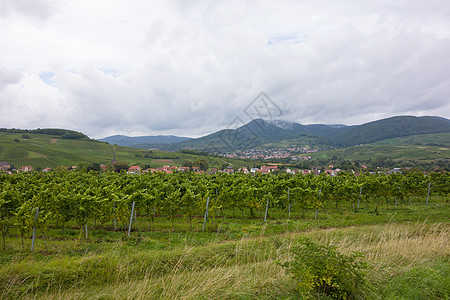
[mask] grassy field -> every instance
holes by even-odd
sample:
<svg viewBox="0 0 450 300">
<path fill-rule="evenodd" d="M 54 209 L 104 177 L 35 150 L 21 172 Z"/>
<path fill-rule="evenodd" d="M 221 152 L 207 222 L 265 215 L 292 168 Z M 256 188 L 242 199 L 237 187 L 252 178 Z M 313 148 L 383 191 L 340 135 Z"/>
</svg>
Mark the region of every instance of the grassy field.
<svg viewBox="0 0 450 300">
<path fill-rule="evenodd" d="M 0 299 L 258 299 L 296 299 L 305 297 L 295 292 L 296 282 L 280 263 L 293 259 L 291 249 L 304 236 L 318 243 L 334 245 L 340 253 L 349 254 L 355 251 L 362 253 L 370 267 L 367 277 L 370 288 L 363 294 L 357 295 L 358 299 L 448 299 L 450 295 L 450 225 L 449 221 L 450 209 L 446 198 L 433 197 L 429 205 L 425 205 L 423 199 L 413 198 L 412 204 L 404 203 L 396 207 L 384 205 L 375 210 L 373 205 L 364 206 L 357 212 L 343 208 L 320 211 L 318 220 L 314 218 L 314 211 L 293 212 L 289 220 L 286 211 L 270 211 L 267 223 L 263 222 L 262 212 L 252 219 L 248 211 L 236 211 L 234 217 L 232 211 L 221 212 L 220 217 L 207 223 L 206 230 L 202 232 L 202 217 L 195 218 L 191 228 L 188 220 L 178 217 L 174 229 L 169 219 L 163 216 L 139 216 L 129 238 L 125 233 L 126 226 L 119 225 L 120 230 L 110 223 L 103 227 L 91 220 L 89 224 L 89 235 L 87 241 L 81 229 L 69 224 L 64 230 L 50 226 L 44 237 L 37 239 L 34 252 L 30 252 L 30 238 L 25 239 L 23 248 L 17 232 L 11 227 L 5 250 L 0 250 Z M 327 299 L 319 295 L 311 294 L 312 299 Z"/>
<path fill-rule="evenodd" d="M 107 164 L 112 162 L 114 153 L 117 161 L 129 163 L 131 165 L 149 165 L 153 168 L 165 165 L 174 165 L 181 166 L 184 160 L 195 160 L 201 158 L 206 159 L 210 167 L 220 167 L 225 163 L 240 167 L 247 166 L 248 163 L 235 159 L 226 159 L 173 152 L 155 151 L 151 151 L 140 149 L 115 146 L 93 140 L 81 140 L 57 139 L 49 135 L 29 133 L 30 139 L 23 139 L 22 134 L 4 133 L 0 133 L 0 161 L 6 161 L 18 168 L 25 166 L 31 166 L 35 169 L 48 167 L 53 168 L 60 166 L 71 166 L 76 165 L 80 162 L 86 162 Z"/>
<path fill-rule="evenodd" d="M 329 159 L 335 156 L 348 160 L 358 160 L 362 161 L 382 157 L 388 158 L 394 160 L 412 160 L 430 161 L 441 158 L 450 159 L 450 133 L 439 133 L 437 134 L 432 134 L 416 135 L 400 138 L 389 139 L 374 143 L 365 145 L 319 152 L 308 154 L 314 159 Z"/>
</svg>

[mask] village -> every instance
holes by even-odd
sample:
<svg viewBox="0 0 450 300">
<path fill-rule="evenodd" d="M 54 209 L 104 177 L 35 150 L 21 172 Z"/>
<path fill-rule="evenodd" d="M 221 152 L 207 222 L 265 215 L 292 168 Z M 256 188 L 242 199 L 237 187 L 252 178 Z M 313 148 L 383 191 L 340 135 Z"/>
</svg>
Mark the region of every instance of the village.
<svg viewBox="0 0 450 300">
<path fill-rule="evenodd" d="M 310 160 L 312 156 L 302 156 L 301 154 L 317 152 L 319 150 L 314 149 L 295 147 L 290 147 L 288 148 L 274 148 L 256 149 L 252 149 L 224 154 L 222 156 L 230 158 L 253 159 L 264 159 L 262 160 L 277 159 L 290 158 L 293 160 Z"/>
<path fill-rule="evenodd" d="M 331 165 L 326 168 L 322 167 L 311 167 L 311 169 L 300 169 L 281 166 L 277 165 L 263 165 L 260 167 L 246 168 L 248 167 L 237 168 L 233 168 L 233 166 L 228 166 L 222 169 L 213 167 L 208 170 L 203 170 L 199 167 L 195 166 L 189 167 L 183 166 L 167 165 L 157 168 L 148 168 L 144 169 L 137 165 L 133 165 L 124 170 L 129 174 L 136 174 L 162 172 L 162 173 L 169 174 L 177 172 L 188 172 L 213 174 L 218 173 L 223 173 L 232 174 L 236 173 L 253 174 L 272 174 L 286 173 L 294 175 L 298 174 L 305 175 L 311 174 L 316 176 L 324 173 L 328 176 L 337 176 L 342 170 Z M 54 171 L 50 168 L 45 168 L 41 170 L 33 170 L 32 166 L 22 166 L 21 168 L 13 170 L 8 162 L 2 161 L 0 164 L 0 172 L 5 172 L 9 174 L 29 172 L 35 171 L 48 172 Z M 377 171 L 368 173 L 384 173 L 388 174 L 397 173 L 401 173 L 401 168 L 377 168 Z M 80 167 L 77 166 L 73 166 L 69 167 L 59 167 L 56 169 L 63 169 L 71 171 L 76 170 Z M 110 170 L 107 165 L 100 164 L 100 169 L 102 172 L 106 172 Z M 362 172 L 357 172 L 350 170 L 355 176 L 359 176 Z M 362 171 L 368 168 L 363 164 L 361 167 Z"/>
</svg>

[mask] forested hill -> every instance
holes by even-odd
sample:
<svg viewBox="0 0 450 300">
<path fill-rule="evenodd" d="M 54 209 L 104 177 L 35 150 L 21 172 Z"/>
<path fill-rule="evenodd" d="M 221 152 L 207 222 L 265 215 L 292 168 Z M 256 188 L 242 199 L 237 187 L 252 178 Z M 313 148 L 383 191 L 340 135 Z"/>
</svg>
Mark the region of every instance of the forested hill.
<svg viewBox="0 0 450 300">
<path fill-rule="evenodd" d="M 426 134 L 450 132 L 450 120 L 443 118 L 426 116 L 422 117 L 408 116 L 398 116 L 354 126 L 317 124 L 309 125 L 302 125 L 297 123 L 278 120 L 268 120 L 256 119 L 236 129 L 226 129 L 198 138 L 170 144 L 149 144 L 145 146 L 168 150 L 178 150 L 187 148 L 199 150 L 224 152 L 235 151 L 260 147 L 282 147 L 286 145 L 316 149 L 338 148 L 371 143 L 392 138 L 421 134 Z"/>
<path fill-rule="evenodd" d="M 51 128 L 35 129 L 12 129 L 0 128 L 0 132 L 7 133 L 15 133 L 30 134 L 28 133 L 37 134 L 50 135 L 55 137 L 56 138 L 68 139 L 81 140 L 90 140 L 90 138 L 86 135 L 80 132 L 70 130 L 62 129 Z"/>
<path fill-rule="evenodd" d="M 450 132 L 450 120 L 444 118 L 438 117 L 422 116 L 424 117 L 406 116 L 397 116 L 368 123 L 357 126 L 354 126 L 345 131 L 332 136 L 330 138 L 338 147 L 345 147 L 363 144 L 367 144 L 387 139 L 398 137 L 403 137 L 412 135 Z"/>
</svg>

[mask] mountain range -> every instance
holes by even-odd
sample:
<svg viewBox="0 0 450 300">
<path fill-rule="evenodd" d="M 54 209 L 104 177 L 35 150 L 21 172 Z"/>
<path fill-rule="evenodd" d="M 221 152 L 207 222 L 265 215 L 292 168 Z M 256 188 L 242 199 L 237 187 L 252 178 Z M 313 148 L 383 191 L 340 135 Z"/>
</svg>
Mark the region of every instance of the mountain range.
<svg viewBox="0 0 450 300">
<path fill-rule="evenodd" d="M 335 148 L 339 148 L 371 143 L 387 139 L 412 135 L 423 134 L 450 132 L 450 120 L 442 117 L 428 116 L 419 117 L 411 116 L 396 116 L 355 126 L 318 124 L 306 125 L 280 120 L 270 120 L 256 119 L 236 129 L 226 129 L 198 138 L 190 138 L 170 136 L 136 137 L 116 136 L 104 138 L 100 140 L 119 145 L 148 149 L 153 148 L 174 151 L 185 149 L 192 149 L 219 153 L 239 151 L 256 148 L 273 147 L 296 147 L 325 150 Z"/>
<path fill-rule="evenodd" d="M 145 136 L 132 137 L 121 135 L 113 135 L 115 136 L 110 136 L 99 140 L 111 144 L 116 144 L 120 146 L 139 148 L 147 148 L 141 145 L 148 144 L 155 144 L 153 143 L 162 144 L 169 144 L 176 143 L 187 140 L 192 138 L 185 137 L 181 137 L 170 135 Z"/>
</svg>

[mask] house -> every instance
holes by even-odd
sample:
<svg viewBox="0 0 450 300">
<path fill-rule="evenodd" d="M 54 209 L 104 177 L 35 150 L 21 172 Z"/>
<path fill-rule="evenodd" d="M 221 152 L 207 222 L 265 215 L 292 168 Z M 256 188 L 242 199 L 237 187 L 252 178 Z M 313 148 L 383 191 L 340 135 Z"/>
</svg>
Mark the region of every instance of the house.
<svg viewBox="0 0 450 300">
<path fill-rule="evenodd" d="M 400 168 L 393 168 L 393 169 L 386 172 L 386 174 L 391 175 L 389 174 L 393 174 L 402 173 Z"/>
<path fill-rule="evenodd" d="M 245 167 L 242 168 L 241 169 L 240 167 L 239 172 L 244 172 L 242 173 L 248 174 L 249 172 L 247 168 Z"/>
<path fill-rule="evenodd" d="M 47 168 L 49 167 L 45 168 L 41 171 L 44 172 L 50 172 L 51 170 L 51 168 Z"/>
<path fill-rule="evenodd" d="M 333 176 L 337 176 L 338 172 L 342 170 L 338 169 L 326 169 L 325 172 L 328 175 Z"/>
<path fill-rule="evenodd" d="M 269 170 L 269 172 L 271 171 L 278 170 L 278 166 L 274 165 L 269 165 L 271 166 L 261 166 L 261 170 Z"/>
<path fill-rule="evenodd" d="M 255 173 L 260 169 L 256 168 L 251 168 L 250 172 L 253 173 Z"/>
<path fill-rule="evenodd" d="M 127 174 L 128 173 L 139 173 L 141 170 L 139 166 L 131 166 L 128 170 Z"/>
<path fill-rule="evenodd" d="M 225 170 L 224 168 L 224 172 L 225 172 L 229 174 L 234 174 L 234 170 L 232 166 L 227 166 Z"/>
<path fill-rule="evenodd" d="M 4 161 L 0 162 L 0 171 L 7 171 L 9 170 L 11 166 L 8 162 Z"/>
<path fill-rule="evenodd" d="M 31 172 L 33 170 L 32 166 L 22 166 L 22 168 L 18 171 L 23 172 Z"/>
<path fill-rule="evenodd" d="M 264 174 L 267 174 L 271 172 L 273 170 L 269 167 L 271 166 L 261 166 L 261 168 L 257 171 Z"/>
</svg>

